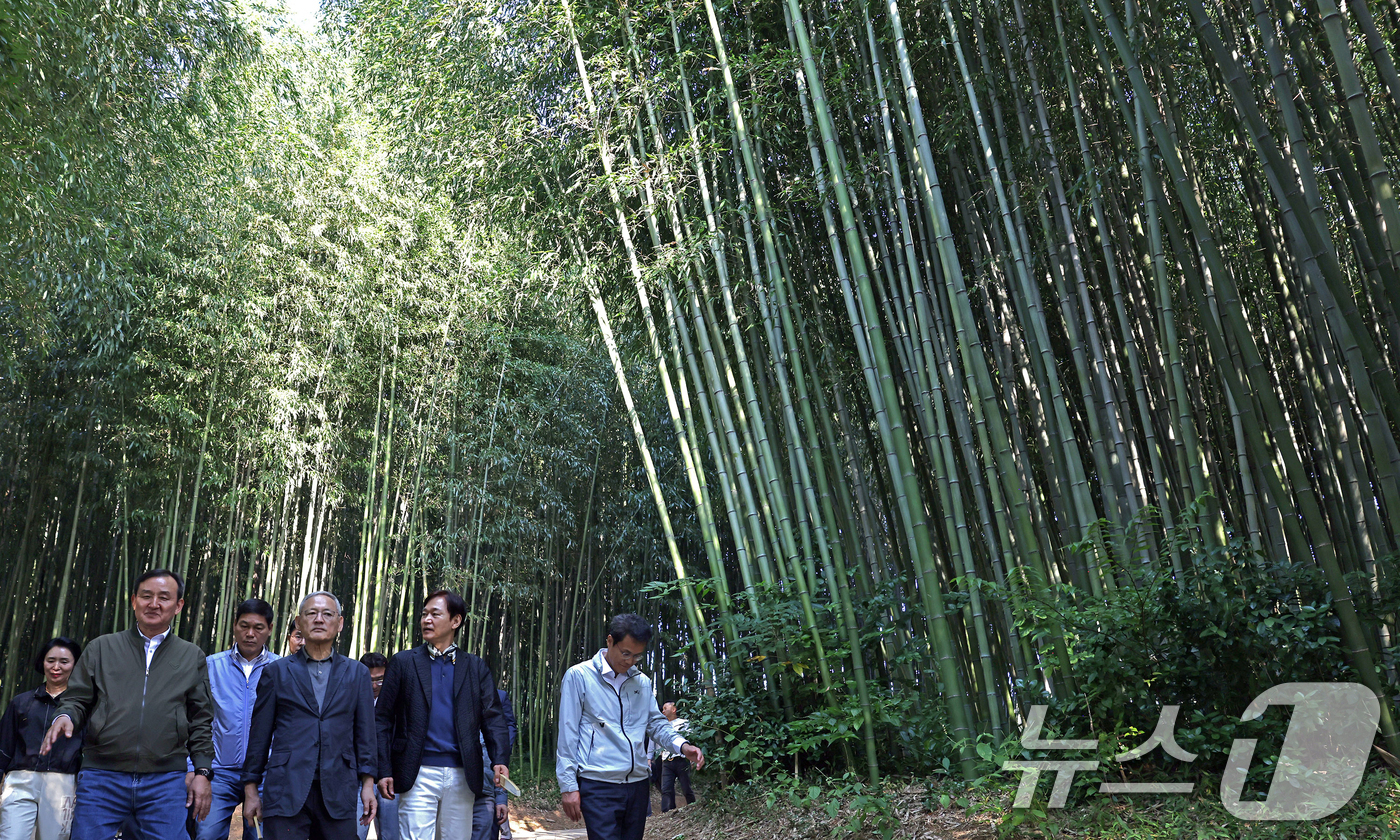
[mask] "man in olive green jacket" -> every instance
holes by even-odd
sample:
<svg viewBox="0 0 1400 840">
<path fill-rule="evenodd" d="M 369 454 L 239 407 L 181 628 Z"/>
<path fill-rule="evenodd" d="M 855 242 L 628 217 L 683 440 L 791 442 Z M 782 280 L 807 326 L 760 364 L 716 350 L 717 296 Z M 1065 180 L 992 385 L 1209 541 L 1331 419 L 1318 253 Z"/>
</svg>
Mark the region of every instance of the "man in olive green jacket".
<svg viewBox="0 0 1400 840">
<path fill-rule="evenodd" d="M 212 729 L 213 713 L 205 655 L 198 647 L 169 633 L 172 621 L 183 607 L 184 583 L 176 573 L 159 569 L 146 572 L 136 582 L 131 601 L 137 624 L 130 630 L 98 637 L 83 650 L 41 749 L 46 754 L 56 739 L 87 723 L 82 770 L 78 778 L 71 840 L 109 840 L 129 822 L 135 840 L 186 840 L 186 808 L 192 808 L 195 819 L 203 820 L 209 811 L 213 756 Z M 186 758 L 194 770 L 186 773 Z"/>
</svg>

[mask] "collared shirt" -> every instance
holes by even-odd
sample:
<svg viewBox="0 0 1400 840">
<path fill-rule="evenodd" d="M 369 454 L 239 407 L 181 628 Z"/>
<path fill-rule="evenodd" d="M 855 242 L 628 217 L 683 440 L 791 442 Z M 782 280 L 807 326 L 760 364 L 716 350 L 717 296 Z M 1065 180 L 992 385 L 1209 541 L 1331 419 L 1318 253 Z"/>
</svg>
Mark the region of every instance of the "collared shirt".
<svg viewBox="0 0 1400 840">
<path fill-rule="evenodd" d="M 619 673 L 614 671 L 604 655 L 602 658 L 602 667 L 601 674 L 604 680 L 608 682 L 615 690 L 620 690 L 622 686 L 631 676 L 631 670 L 630 668 Z"/>
<path fill-rule="evenodd" d="M 169 629 L 167 626 L 167 630 L 152 637 L 148 637 L 138 629 L 144 644 L 146 672 L 149 673 L 151 662 L 156 651 L 169 634 Z"/>
<path fill-rule="evenodd" d="M 309 675 L 317 705 L 318 713 L 322 707 L 331 671 L 334 654 L 322 660 L 311 659 L 304 648 L 296 654 L 302 661 Z"/>
<path fill-rule="evenodd" d="M 241 768 L 245 757 L 252 711 L 256 698 L 257 686 L 264 668 L 281 657 L 266 648 L 251 661 L 244 659 L 234 647 L 207 657 L 208 672 L 214 713 L 213 738 L 215 755 L 214 768 Z"/>
</svg>

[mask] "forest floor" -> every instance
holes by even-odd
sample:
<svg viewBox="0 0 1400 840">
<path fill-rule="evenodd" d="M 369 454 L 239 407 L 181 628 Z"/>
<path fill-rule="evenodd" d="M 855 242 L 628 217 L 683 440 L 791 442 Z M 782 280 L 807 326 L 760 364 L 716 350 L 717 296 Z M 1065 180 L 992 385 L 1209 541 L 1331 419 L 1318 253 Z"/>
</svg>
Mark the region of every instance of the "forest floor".
<svg viewBox="0 0 1400 840">
<path fill-rule="evenodd" d="M 1349 805 L 1333 816 L 1312 823 L 1244 823 L 1226 813 L 1215 795 L 1093 798 L 1075 807 L 1032 814 L 1010 810 L 1015 782 L 967 788 L 944 780 L 915 780 L 887 786 L 882 797 L 863 800 L 820 796 L 797 802 L 757 785 L 733 785 L 722 788 L 705 779 L 696 785 L 704 801 L 661 814 L 659 793 L 652 788 L 653 816 L 647 820 L 645 840 L 1061 840 L 1380 840 L 1400 837 L 1400 779 L 1385 771 L 1371 770 Z M 526 797 L 511 802 L 511 819 L 515 840 L 571 840 L 584 837 L 583 826 L 563 816 L 552 781 L 525 785 Z M 242 820 L 235 814 L 230 840 L 242 840 Z"/>
<path fill-rule="evenodd" d="M 1319 840 L 1377 840 L 1400 837 L 1400 779 L 1386 771 L 1372 769 L 1350 803 L 1335 815 L 1315 822 L 1245 823 L 1227 814 L 1214 793 L 1190 796 L 1094 797 L 1075 807 L 1034 814 L 1010 809 L 1016 782 L 989 784 L 969 790 L 948 781 L 917 780 L 887 787 L 881 800 L 856 807 L 853 800 L 793 802 L 760 789 L 736 786 L 717 791 L 701 790 L 705 803 L 654 816 L 647 823 L 645 840 L 1051 840 Z"/>
</svg>

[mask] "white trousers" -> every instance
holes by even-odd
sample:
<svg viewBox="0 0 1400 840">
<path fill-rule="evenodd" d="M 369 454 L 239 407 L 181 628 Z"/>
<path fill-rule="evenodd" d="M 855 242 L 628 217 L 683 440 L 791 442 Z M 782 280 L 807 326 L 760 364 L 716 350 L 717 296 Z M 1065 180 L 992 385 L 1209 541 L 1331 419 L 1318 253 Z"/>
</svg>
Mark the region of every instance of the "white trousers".
<svg viewBox="0 0 1400 840">
<path fill-rule="evenodd" d="M 5 775 L 0 797 L 0 840 L 68 840 L 71 831 L 75 800 L 76 775 L 63 773 L 27 771 L 13 771 Z"/>
<path fill-rule="evenodd" d="M 412 787 L 408 791 L 397 794 L 399 823 L 401 840 L 464 840 L 472 835 L 472 817 L 475 795 L 468 785 L 464 768 L 422 766 Z"/>
</svg>

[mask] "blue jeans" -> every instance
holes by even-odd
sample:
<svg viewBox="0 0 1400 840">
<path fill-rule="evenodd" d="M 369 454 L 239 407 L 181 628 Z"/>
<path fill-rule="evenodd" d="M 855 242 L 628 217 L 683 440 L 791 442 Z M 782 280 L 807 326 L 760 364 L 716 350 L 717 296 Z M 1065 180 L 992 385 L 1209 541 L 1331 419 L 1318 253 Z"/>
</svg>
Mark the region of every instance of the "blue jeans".
<svg viewBox="0 0 1400 840">
<path fill-rule="evenodd" d="M 376 784 L 377 812 L 374 823 L 377 837 L 381 840 L 400 840 L 400 835 L 398 819 L 398 799 L 389 800 L 380 795 Z M 362 801 L 357 797 L 356 827 L 359 840 L 367 840 L 369 827 L 358 823 L 363 814 L 364 807 Z M 252 838 L 251 834 L 245 834 L 245 838 Z"/>
<path fill-rule="evenodd" d="M 186 840 L 186 799 L 185 772 L 129 773 L 85 768 L 78 774 L 71 840 L 111 840 L 118 831 L 128 826 L 131 840 Z"/>
<path fill-rule="evenodd" d="M 484 788 L 484 794 L 476 799 L 474 803 L 472 835 L 470 840 L 497 840 L 500 830 L 495 815 L 495 809 L 496 803 L 493 788 L 489 785 Z"/>
<path fill-rule="evenodd" d="M 209 814 L 204 821 L 197 823 L 195 840 L 228 840 L 233 812 L 244 800 L 244 788 L 240 780 L 241 768 L 216 768 L 211 785 L 212 796 Z M 243 837 L 253 840 L 256 836 L 255 827 L 245 819 Z"/>
</svg>

